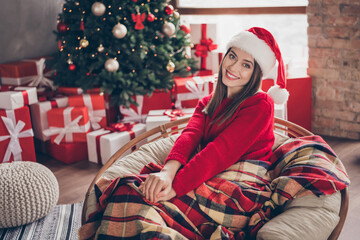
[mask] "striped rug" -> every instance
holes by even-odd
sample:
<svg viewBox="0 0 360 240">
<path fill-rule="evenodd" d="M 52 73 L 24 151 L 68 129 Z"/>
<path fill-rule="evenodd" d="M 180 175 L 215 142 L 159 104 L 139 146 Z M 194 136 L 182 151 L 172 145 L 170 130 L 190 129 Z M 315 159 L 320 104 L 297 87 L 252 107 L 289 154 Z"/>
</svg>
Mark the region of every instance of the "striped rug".
<svg viewBox="0 0 360 240">
<path fill-rule="evenodd" d="M 49 214 L 43 218 L 30 224 L 18 227 L 5 229 L 0 229 L 0 240 L 41 240 L 67 240 L 78 239 L 78 235 L 77 232 L 81 225 L 81 214 L 83 202 L 73 204 L 61 205 L 55 206 Z"/>
</svg>

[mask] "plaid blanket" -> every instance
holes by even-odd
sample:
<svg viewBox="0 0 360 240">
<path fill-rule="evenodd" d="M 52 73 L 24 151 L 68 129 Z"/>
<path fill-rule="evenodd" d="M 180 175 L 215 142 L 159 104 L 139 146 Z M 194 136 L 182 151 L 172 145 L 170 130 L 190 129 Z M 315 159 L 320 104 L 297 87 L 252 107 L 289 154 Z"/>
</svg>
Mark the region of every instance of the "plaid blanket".
<svg viewBox="0 0 360 240">
<path fill-rule="evenodd" d="M 150 202 L 143 197 L 137 188 L 140 182 L 146 178 L 146 173 L 162 170 L 160 166 L 152 164 L 145 167 L 141 175 L 131 176 L 125 178 L 112 180 L 102 179 L 94 186 L 98 201 L 97 211 L 91 214 L 88 221 L 79 230 L 80 239 L 193 239 L 248 239 L 255 238 L 257 231 L 276 214 L 277 207 L 281 206 L 288 200 L 306 195 L 314 195 L 331 194 L 344 188 L 349 184 L 349 179 L 343 165 L 331 148 L 318 136 L 308 136 L 288 140 L 275 150 L 270 160 L 271 164 L 261 161 L 247 160 L 236 163 L 225 171 L 212 178 L 184 196 L 167 201 L 156 203 Z"/>
</svg>

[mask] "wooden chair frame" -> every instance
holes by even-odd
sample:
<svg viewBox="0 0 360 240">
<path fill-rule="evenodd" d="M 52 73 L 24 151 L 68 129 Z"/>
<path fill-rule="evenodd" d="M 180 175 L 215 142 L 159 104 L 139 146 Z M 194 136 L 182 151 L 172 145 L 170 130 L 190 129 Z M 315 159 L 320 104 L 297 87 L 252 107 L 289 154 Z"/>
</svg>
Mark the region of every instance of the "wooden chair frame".
<svg viewBox="0 0 360 240">
<path fill-rule="evenodd" d="M 126 151 L 134 146 L 143 140 L 151 136 L 157 134 L 161 134 L 149 142 L 157 141 L 160 138 L 165 138 L 171 135 L 184 129 L 186 127 L 179 128 L 180 125 L 185 125 L 189 121 L 190 117 L 188 117 L 161 125 L 150 130 L 136 137 L 130 141 L 126 144 L 110 157 L 109 161 L 101 168 L 91 183 L 86 193 L 83 207 L 82 212 L 82 224 L 86 223 L 85 222 L 87 201 L 91 191 L 97 181 L 110 166 L 123 155 Z M 275 118 L 274 130 L 278 130 L 283 132 L 290 137 L 297 137 L 313 135 L 313 133 L 298 125 L 288 121 L 277 118 Z M 346 188 L 341 191 L 341 205 L 339 214 L 340 218 L 339 222 L 327 240 L 336 240 L 339 236 L 344 224 L 347 214 L 348 210 L 349 200 L 348 188 Z"/>
</svg>

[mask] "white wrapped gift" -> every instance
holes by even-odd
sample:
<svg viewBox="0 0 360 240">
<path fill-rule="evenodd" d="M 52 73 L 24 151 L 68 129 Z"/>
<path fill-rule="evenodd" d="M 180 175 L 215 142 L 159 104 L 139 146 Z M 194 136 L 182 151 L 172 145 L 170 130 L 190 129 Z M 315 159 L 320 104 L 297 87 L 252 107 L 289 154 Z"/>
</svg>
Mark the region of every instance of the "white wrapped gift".
<svg viewBox="0 0 360 240">
<path fill-rule="evenodd" d="M 163 124 L 173 121 L 185 118 L 190 117 L 192 116 L 195 110 L 195 108 L 189 108 L 187 109 L 181 109 L 181 111 L 182 115 L 172 114 L 170 113 L 174 110 L 151 110 L 148 115 L 146 119 L 146 131 L 148 131 Z M 150 141 L 160 135 L 160 132 L 159 134 L 153 135 L 146 140 Z M 180 127 L 180 128 L 186 125 L 186 124 L 178 126 Z"/>
<path fill-rule="evenodd" d="M 145 124 L 139 123 L 138 124 L 134 124 L 130 130 L 126 130 L 119 132 L 113 132 L 109 130 L 103 129 L 98 130 L 91 132 L 87 135 L 88 153 L 89 157 L 89 161 L 100 164 L 105 164 L 110 158 L 114 153 L 134 138 L 145 132 Z M 138 147 L 146 143 L 146 140 L 143 140 L 135 146 Z M 124 156 L 132 152 L 136 148 L 133 148 L 124 153 L 123 157 Z"/>
<path fill-rule="evenodd" d="M 15 109 L 28 105 L 30 105 L 38 102 L 37 91 L 35 87 L 17 87 L 10 91 L 0 92 L 0 109 L 9 109 L 7 110 Z"/>
<path fill-rule="evenodd" d="M 49 128 L 48 124 L 47 113 L 50 110 L 54 108 L 63 108 L 68 106 L 68 98 L 66 97 L 59 97 L 61 98 L 56 98 L 50 101 L 39 102 L 34 104 L 30 105 L 31 113 L 32 125 L 33 123 L 34 136 L 38 139 L 43 140 L 41 141 L 46 141 L 50 139 L 50 137 L 45 136 L 43 133 L 44 130 Z"/>
</svg>

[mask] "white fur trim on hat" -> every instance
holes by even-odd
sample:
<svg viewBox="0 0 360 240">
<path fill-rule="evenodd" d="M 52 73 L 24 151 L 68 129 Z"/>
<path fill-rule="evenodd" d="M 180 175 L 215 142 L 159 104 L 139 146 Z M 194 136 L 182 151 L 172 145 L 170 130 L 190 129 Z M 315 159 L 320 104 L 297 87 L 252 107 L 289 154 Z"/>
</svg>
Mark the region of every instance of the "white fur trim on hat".
<svg viewBox="0 0 360 240">
<path fill-rule="evenodd" d="M 286 103 L 289 97 L 289 93 L 285 88 L 281 88 L 277 85 L 275 85 L 271 87 L 267 92 L 272 98 L 275 104 L 282 104 Z"/>
<path fill-rule="evenodd" d="M 276 62 L 276 58 L 274 53 L 267 43 L 256 36 L 252 33 L 247 31 L 243 31 L 233 37 L 228 43 L 226 47 L 228 50 L 232 47 L 237 47 L 250 54 L 256 61 L 259 64 L 264 77 L 269 73 L 274 66 Z"/>
</svg>

